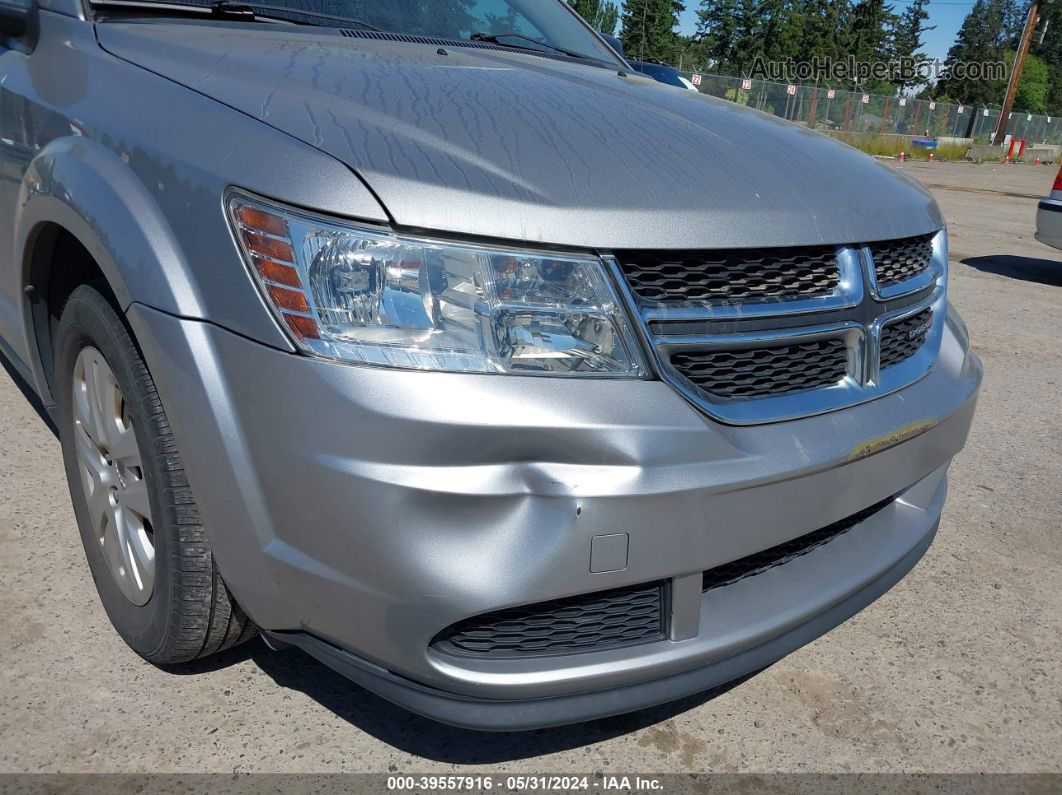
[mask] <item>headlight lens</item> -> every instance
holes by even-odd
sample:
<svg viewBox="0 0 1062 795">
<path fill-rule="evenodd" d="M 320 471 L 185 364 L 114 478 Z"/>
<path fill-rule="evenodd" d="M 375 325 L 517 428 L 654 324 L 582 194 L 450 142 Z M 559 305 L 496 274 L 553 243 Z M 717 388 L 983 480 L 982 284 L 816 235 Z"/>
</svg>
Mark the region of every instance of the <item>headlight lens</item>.
<svg viewBox="0 0 1062 795">
<path fill-rule="evenodd" d="M 394 367 L 439 371 L 584 376 L 641 377 L 644 372 L 631 331 L 598 258 L 555 253 L 527 252 L 420 239 L 322 219 L 233 193 L 227 202 L 237 241 L 271 308 L 302 351 L 341 360 Z"/>
</svg>

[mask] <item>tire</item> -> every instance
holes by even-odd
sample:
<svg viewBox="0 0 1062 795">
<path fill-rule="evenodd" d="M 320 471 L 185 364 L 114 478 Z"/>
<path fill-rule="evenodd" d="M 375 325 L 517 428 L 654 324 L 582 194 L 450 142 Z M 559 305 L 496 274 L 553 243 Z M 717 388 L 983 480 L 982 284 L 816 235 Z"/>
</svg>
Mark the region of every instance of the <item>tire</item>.
<svg viewBox="0 0 1062 795">
<path fill-rule="evenodd" d="M 160 665 L 187 662 L 224 650 L 254 637 L 258 630 L 227 590 L 214 561 L 173 433 L 151 376 L 124 320 L 108 298 L 106 284 L 82 285 L 72 293 L 63 310 L 57 334 L 55 381 L 60 437 L 71 498 L 93 580 L 111 623 L 129 646 L 148 661 Z"/>
</svg>

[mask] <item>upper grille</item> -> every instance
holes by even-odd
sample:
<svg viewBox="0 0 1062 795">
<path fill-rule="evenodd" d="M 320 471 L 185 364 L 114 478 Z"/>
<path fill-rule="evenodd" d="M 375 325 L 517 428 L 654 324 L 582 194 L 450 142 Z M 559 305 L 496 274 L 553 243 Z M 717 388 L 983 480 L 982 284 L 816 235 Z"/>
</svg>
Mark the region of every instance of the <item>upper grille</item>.
<svg viewBox="0 0 1062 795">
<path fill-rule="evenodd" d="M 847 350 L 844 340 L 837 338 L 831 338 L 793 344 L 737 350 L 711 350 L 677 353 L 671 356 L 671 365 L 688 380 L 711 395 L 730 398 L 753 397 L 781 394 L 832 385 L 844 378 L 848 371 Z"/>
<path fill-rule="evenodd" d="M 876 280 L 879 288 L 885 288 L 905 281 L 925 271 L 931 263 L 933 251 L 932 241 L 935 234 L 928 234 L 919 236 L 869 244 L 874 264 Z"/>
<path fill-rule="evenodd" d="M 640 322 L 644 340 L 652 350 L 661 376 L 691 403 L 716 420 L 743 425 L 784 420 L 846 408 L 901 389 L 931 370 L 940 334 L 928 332 L 918 320 L 905 327 L 889 327 L 901 310 L 914 313 L 944 305 L 945 231 L 890 240 L 773 248 L 682 250 L 616 250 L 607 257 Z"/>
<path fill-rule="evenodd" d="M 754 576 L 804 555 L 828 543 L 891 504 L 895 498 L 891 497 L 859 512 L 820 529 L 754 554 L 726 563 L 704 572 L 702 582 L 702 589 L 706 591 L 732 584 L 749 577 Z"/>
<path fill-rule="evenodd" d="M 632 291 L 641 299 L 654 302 L 718 303 L 736 301 L 780 301 L 829 295 L 838 288 L 840 277 L 836 247 L 802 247 L 753 250 L 684 251 L 616 251 L 615 256 Z"/>
<path fill-rule="evenodd" d="M 933 315 L 932 310 L 925 309 L 913 315 L 885 326 L 881 335 L 880 369 L 884 369 L 899 363 L 915 354 L 924 342 L 932 323 Z"/>
<path fill-rule="evenodd" d="M 433 647 L 451 653 L 491 657 L 554 655 L 593 651 L 639 644 L 663 639 L 665 635 L 664 585 L 658 582 L 560 599 L 503 610 L 467 619 L 447 629 L 432 642 Z"/>
</svg>

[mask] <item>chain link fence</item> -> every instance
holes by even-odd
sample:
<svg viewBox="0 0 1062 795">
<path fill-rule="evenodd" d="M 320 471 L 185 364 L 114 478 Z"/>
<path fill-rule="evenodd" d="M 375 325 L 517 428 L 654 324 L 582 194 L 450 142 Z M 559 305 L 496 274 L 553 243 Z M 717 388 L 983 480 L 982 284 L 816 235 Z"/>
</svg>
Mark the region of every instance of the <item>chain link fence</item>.
<svg viewBox="0 0 1062 795">
<path fill-rule="evenodd" d="M 825 86 L 799 85 L 713 74 L 685 73 L 701 92 L 741 104 L 821 130 L 850 133 L 956 139 L 969 143 L 990 144 L 1001 111 L 1000 107 L 979 107 L 834 89 Z M 1016 139 L 1035 144 L 1062 145 L 1062 119 L 1041 115 L 1014 112 L 1010 114 L 1006 131 Z"/>
</svg>

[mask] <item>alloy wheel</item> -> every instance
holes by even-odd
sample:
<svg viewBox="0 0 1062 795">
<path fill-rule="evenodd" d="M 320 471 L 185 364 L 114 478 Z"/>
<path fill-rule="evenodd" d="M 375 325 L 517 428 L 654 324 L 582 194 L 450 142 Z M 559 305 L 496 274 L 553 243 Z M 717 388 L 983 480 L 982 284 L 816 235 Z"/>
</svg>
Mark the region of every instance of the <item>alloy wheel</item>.
<svg viewBox="0 0 1062 795">
<path fill-rule="evenodd" d="M 74 435 L 79 469 L 94 537 L 99 543 L 111 574 L 123 595 L 135 605 L 144 605 L 151 599 L 155 578 L 155 548 L 150 504 L 141 453 L 125 400 L 113 372 L 101 352 L 88 345 L 81 350 L 76 360 L 73 375 L 73 401 Z"/>
</svg>

